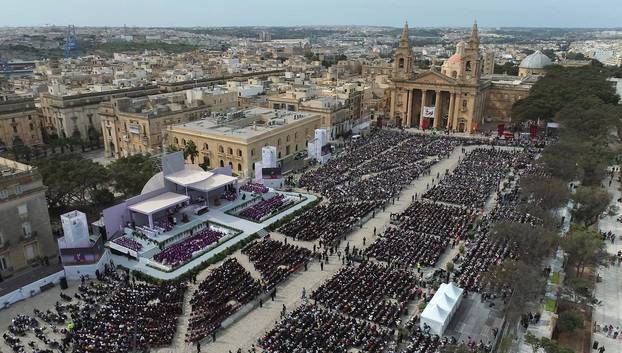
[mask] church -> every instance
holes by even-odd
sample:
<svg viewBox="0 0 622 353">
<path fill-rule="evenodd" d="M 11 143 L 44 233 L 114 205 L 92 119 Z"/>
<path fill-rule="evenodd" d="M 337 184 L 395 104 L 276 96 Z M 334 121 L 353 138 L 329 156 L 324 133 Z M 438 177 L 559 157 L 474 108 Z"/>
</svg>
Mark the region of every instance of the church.
<svg viewBox="0 0 622 353">
<path fill-rule="evenodd" d="M 521 76 L 515 76 L 494 74 L 494 54 L 491 50 L 482 55 L 477 24 L 473 24 L 468 41 L 460 41 L 456 46 L 456 52 L 439 67 L 431 66 L 430 70 L 420 71 L 415 70 L 413 53 L 410 45 L 408 24 L 404 26 L 398 47 L 395 52 L 391 78 L 391 87 L 389 91 L 389 119 L 395 126 L 407 128 L 418 127 L 422 129 L 448 129 L 459 132 L 474 133 L 482 130 L 484 126 L 491 128 L 497 124 L 511 124 L 511 108 L 515 102 L 526 97 L 531 87 L 544 72 L 543 67 L 552 63 L 541 58 L 543 54 L 537 52 L 527 57 L 521 64 Z"/>
</svg>

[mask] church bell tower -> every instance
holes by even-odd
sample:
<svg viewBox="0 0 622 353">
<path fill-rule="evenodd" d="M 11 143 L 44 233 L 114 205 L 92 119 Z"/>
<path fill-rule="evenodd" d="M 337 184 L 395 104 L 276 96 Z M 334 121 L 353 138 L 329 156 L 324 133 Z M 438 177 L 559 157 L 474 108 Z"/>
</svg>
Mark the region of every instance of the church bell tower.
<svg viewBox="0 0 622 353">
<path fill-rule="evenodd" d="M 413 75 L 413 58 L 412 51 L 410 46 L 409 37 L 409 32 L 408 23 L 406 22 L 403 29 L 400 40 L 399 45 L 395 52 L 394 59 L 393 68 L 393 72 L 392 76 L 396 79 L 410 79 Z"/>
</svg>

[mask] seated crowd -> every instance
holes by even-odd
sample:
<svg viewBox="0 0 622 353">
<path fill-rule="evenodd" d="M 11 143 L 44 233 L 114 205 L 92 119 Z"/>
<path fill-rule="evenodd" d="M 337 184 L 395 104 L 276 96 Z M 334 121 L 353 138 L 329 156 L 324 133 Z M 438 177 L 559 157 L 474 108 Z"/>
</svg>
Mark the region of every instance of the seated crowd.
<svg viewBox="0 0 622 353">
<path fill-rule="evenodd" d="M 167 346 L 171 344 L 177 328 L 177 318 L 182 313 L 183 297 L 186 287 L 185 283 L 158 286 L 130 281 L 129 276 L 124 274 L 120 275 L 111 267 L 107 267 L 105 274 L 100 276 L 101 282 L 91 288 L 86 289 L 80 297 L 87 302 L 83 308 L 74 310 L 71 314 L 72 320 L 72 329 L 68 330 L 63 344 L 72 344 L 74 353 L 103 353 L 114 352 L 147 351 L 151 348 Z"/>
<path fill-rule="evenodd" d="M 430 189 L 424 196 L 424 198 L 476 208 L 482 208 L 495 189 L 498 188 L 501 181 L 507 174 L 512 163 L 512 158 L 518 154 L 511 151 L 497 149 L 477 148 L 469 153 L 459 164 L 454 171 L 441 180 L 441 182 Z"/>
<path fill-rule="evenodd" d="M 267 216 L 268 216 L 282 208 L 286 207 L 292 201 L 285 198 L 285 195 L 282 194 L 278 194 L 266 200 L 262 200 L 242 210 L 239 214 L 241 216 L 257 222 L 263 220 Z"/>
<path fill-rule="evenodd" d="M 205 228 L 196 234 L 177 243 L 165 249 L 154 255 L 153 259 L 158 262 L 173 267 L 177 267 L 184 264 L 193 258 L 194 253 L 203 250 L 214 243 L 216 243 L 224 234 L 209 228 Z"/>
<path fill-rule="evenodd" d="M 336 310 L 348 315 L 370 321 L 388 327 L 395 327 L 399 318 L 404 312 L 409 302 L 415 299 L 418 279 L 409 271 L 371 262 L 366 262 L 358 266 L 344 267 L 328 281 L 323 283 L 310 297 L 327 308 Z"/>
<path fill-rule="evenodd" d="M 129 238 L 125 236 L 121 236 L 121 237 L 114 239 L 112 242 L 126 248 L 134 251 L 139 252 L 143 249 L 143 245 L 137 241 L 133 239 Z"/>
<path fill-rule="evenodd" d="M 343 353 L 352 352 L 355 347 L 359 352 L 371 353 L 379 353 L 384 351 L 393 337 L 392 330 L 387 329 L 371 323 L 341 315 L 333 311 L 326 310 L 314 305 L 301 305 L 259 340 L 265 352 L 316 353 L 330 352 L 335 353 Z"/>
<path fill-rule="evenodd" d="M 240 190 L 248 192 L 252 192 L 260 194 L 266 193 L 270 190 L 265 186 L 261 184 L 252 182 L 248 182 L 250 183 L 245 184 L 240 187 Z"/>
<path fill-rule="evenodd" d="M 261 293 L 261 284 L 252 277 L 250 273 L 243 268 L 234 257 L 225 261 L 221 266 L 214 270 L 200 283 L 191 300 L 192 311 L 189 321 L 188 331 L 186 337 L 186 342 L 195 342 L 209 336 L 218 329 L 223 321 L 245 304 L 249 302 Z"/>
<path fill-rule="evenodd" d="M 368 202 L 336 204 L 336 203 L 322 204 L 306 211 L 278 229 L 279 232 L 289 237 L 300 240 L 308 241 L 320 239 L 327 244 L 335 244 L 342 240 L 360 221 L 364 216 L 372 212 L 377 208 L 381 206 L 377 201 Z"/>
<path fill-rule="evenodd" d="M 297 271 L 306 263 L 311 260 L 311 251 L 305 248 L 265 238 L 266 239 L 254 241 L 241 250 L 243 254 L 247 255 L 254 266 L 261 274 L 264 285 L 268 290 L 273 288 L 279 283 L 283 281 L 292 273 Z"/>
</svg>

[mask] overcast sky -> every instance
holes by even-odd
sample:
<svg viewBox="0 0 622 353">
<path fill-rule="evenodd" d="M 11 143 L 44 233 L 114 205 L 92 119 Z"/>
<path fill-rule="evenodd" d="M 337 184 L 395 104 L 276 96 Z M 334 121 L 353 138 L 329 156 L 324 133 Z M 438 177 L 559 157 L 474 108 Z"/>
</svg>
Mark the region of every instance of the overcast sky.
<svg viewBox="0 0 622 353">
<path fill-rule="evenodd" d="M 516 26 L 533 27 L 622 27 L 622 0 L 524 0 L 518 1 L 496 0 L 446 0 L 442 1 L 426 0 L 309 0 L 21 0 L 0 0 L 0 26 L 46 25 L 109 26 L 222 26 L 256 26 L 331 25 L 378 25 L 401 26 L 404 20 L 417 27 L 446 26 L 469 26 L 475 18 L 482 27 Z"/>
</svg>

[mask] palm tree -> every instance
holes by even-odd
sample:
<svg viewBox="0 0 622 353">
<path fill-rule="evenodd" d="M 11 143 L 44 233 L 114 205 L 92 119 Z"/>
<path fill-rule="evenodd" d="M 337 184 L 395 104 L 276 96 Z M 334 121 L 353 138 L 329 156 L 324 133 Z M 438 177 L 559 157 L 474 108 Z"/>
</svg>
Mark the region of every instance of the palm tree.
<svg viewBox="0 0 622 353">
<path fill-rule="evenodd" d="M 186 158 L 190 157 L 192 165 L 193 164 L 194 164 L 195 159 L 198 155 L 199 153 L 195 143 L 191 140 L 189 140 L 186 144 L 185 148 L 184 149 L 184 158 Z"/>
</svg>

